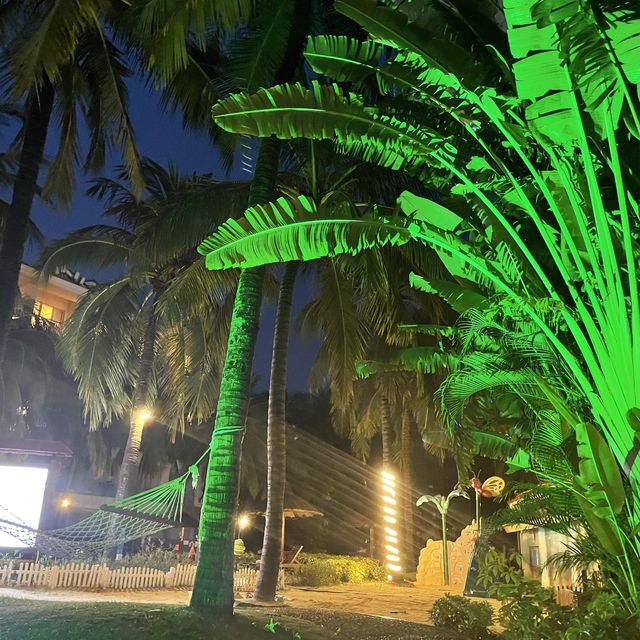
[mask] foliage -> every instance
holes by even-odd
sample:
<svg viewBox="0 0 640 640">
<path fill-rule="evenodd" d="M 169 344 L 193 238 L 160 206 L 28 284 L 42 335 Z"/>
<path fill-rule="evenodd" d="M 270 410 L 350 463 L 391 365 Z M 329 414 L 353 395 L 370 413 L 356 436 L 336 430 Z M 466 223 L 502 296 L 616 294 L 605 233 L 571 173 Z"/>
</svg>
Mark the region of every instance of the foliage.
<svg viewBox="0 0 640 640">
<path fill-rule="evenodd" d="M 431 618 L 435 627 L 451 630 L 470 640 L 482 640 L 490 635 L 488 628 L 492 624 L 493 610 L 490 604 L 485 602 L 479 602 L 460 596 L 448 594 L 436 600 L 430 613 Z"/>
<path fill-rule="evenodd" d="M 587 592 L 577 607 L 563 607 L 557 604 L 553 590 L 542 587 L 538 581 L 522 575 L 520 555 L 513 553 L 507 556 L 489 548 L 481 562 L 478 583 L 488 589 L 489 594 L 500 602 L 499 621 L 505 630 L 502 636 L 507 640 L 536 640 L 541 637 L 550 640 L 572 640 L 592 638 L 602 640 L 615 637 L 636 638 L 640 632 L 637 615 L 628 613 L 618 594 L 605 591 Z"/>
<path fill-rule="evenodd" d="M 503 3 L 510 55 L 500 55 L 497 48 L 486 47 L 487 56 L 472 56 L 455 29 L 434 32 L 429 20 L 419 20 L 403 3 L 391 8 L 370 0 L 338 0 L 336 7 L 370 33 L 367 41 L 321 35 L 310 40 L 307 57 L 315 72 L 340 84 L 282 85 L 225 99 L 214 106 L 213 119 L 226 130 L 282 138 L 332 139 L 341 151 L 371 163 L 408 172 L 439 190 L 437 197 L 426 199 L 405 192 L 397 202 L 407 218 L 389 222 L 389 231 L 404 232 L 434 248 L 455 283 L 482 295 L 472 303 L 480 306 L 489 338 L 501 329 L 529 338 L 514 344 L 499 338 L 488 352 L 470 348 L 465 364 L 443 388 L 444 410 L 450 410 L 449 434 L 456 439 L 468 399 L 478 396 L 491 400 L 495 389 L 510 387 L 523 433 L 531 429 L 528 417 L 537 412 L 536 427 L 547 422 L 555 429 L 555 446 L 567 446 L 569 471 L 561 478 L 551 457 L 538 456 L 536 474 L 551 483 L 568 482 L 583 511 L 583 516 L 606 553 L 616 556 L 628 608 L 637 607 L 637 563 L 640 558 L 640 457 L 637 452 L 635 410 L 640 404 L 640 300 L 637 283 L 639 190 L 633 167 L 640 134 L 637 93 L 640 76 L 640 14 L 631 4 L 575 0 L 558 10 L 554 2 L 523 0 Z M 332 232 L 327 227 L 316 245 L 330 256 L 360 248 L 325 242 Z M 493 317 L 485 312 L 486 300 L 495 303 L 501 314 Z M 278 260 L 278 250 L 265 250 L 260 262 Z M 620 524 L 619 515 L 629 507 L 630 530 Z M 632 491 L 623 498 L 621 472 L 628 478 Z M 277 249 L 277 236 L 290 237 L 280 228 L 271 236 Z M 459 307 L 460 296 L 444 295 Z M 529 411 L 531 395 L 537 404 Z M 383 56 L 381 46 L 392 48 Z"/>
<path fill-rule="evenodd" d="M 186 424 L 202 422 L 213 414 L 217 393 L 217 371 L 222 364 L 226 325 L 230 311 L 229 294 L 235 282 L 235 274 L 216 277 L 201 268 L 192 244 L 206 235 L 220 206 L 234 211 L 246 190 L 242 184 L 217 182 L 207 175 L 181 175 L 172 166 L 166 169 L 147 159 L 142 164 L 147 187 L 140 201 L 128 186 L 124 170 L 116 179 L 96 179 L 89 193 L 106 202 L 106 215 L 117 220 L 121 226 L 97 225 L 78 230 L 49 245 L 41 258 L 42 273 L 47 277 L 63 266 L 104 268 L 116 265 L 125 271 L 113 281 L 96 287 L 83 297 L 75 312 L 65 324 L 58 345 L 58 351 L 66 368 L 78 382 L 79 392 L 91 429 L 108 426 L 113 418 L 128 415 L 142 366 L 144 341 L 150 328 L 154 347 L 146 401 L 152 405 L 154 418 L 174 432 L 183 431 Z"/>
<path fill-rule="evenodd" d="M 301 554 L 300 559 L 301 567 L 296 569 L 293 579 L 294 584 L 314 587 L 334 585 L 344 583 L 359 583 L 371 581 L 381 581 L 385 579 L 386 574 L 383 566 L 372 558 L 345 556 L 337 556 L 322 554 Z"/>
</svg>

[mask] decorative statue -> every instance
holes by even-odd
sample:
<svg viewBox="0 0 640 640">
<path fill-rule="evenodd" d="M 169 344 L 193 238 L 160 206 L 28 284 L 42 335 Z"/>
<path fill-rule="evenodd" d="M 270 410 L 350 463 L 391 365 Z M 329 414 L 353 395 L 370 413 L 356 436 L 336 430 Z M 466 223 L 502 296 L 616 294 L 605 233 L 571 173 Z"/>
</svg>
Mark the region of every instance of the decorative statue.
<svg viewBox="0 0 640 640">
<path fill-rule="evenodd" d="M 440 494 L 436 495 L 424 495 L 417 500 L 416 507 L 426 503 L 433 503 L 436 507 L 441 515 L 442 528 L 443 566 L 443 580 L 445 586 L 449 584 L 449 571 L 448 560 L 447 537 L 447 528 L 446 519 L 451 499 L 457 497 L 462 497 L 466 499 L 470 499 L 466 490 L 462 489 L 455 489 L 450 492 L 446 498 Z"/>
<path fill-rule="evenodd" d="M 483 482 L 482 483 L 477 473 L 471 480 L 471 486 L 475 492 L 476 520 L 476 526 L 479 536 L 481 532 L 481 518 L 480 513 L 481 497 L 494 498 L 500 495 L 504 489 L 505 485 L 505 481 L 501 478 L 497 476 L 492 476 Z"/>
</svg>

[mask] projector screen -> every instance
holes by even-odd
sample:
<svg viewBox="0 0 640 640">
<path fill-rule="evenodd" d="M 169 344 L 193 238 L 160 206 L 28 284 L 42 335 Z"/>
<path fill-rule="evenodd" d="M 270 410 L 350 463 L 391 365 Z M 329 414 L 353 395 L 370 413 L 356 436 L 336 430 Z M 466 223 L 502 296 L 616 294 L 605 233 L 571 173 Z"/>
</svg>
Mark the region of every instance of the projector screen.
<svg viewBox="0 0 640 640">
<path fill-rule="evenodd" d="M 0 465 L 0 519 L 21 523 L 33 528 L 38 528 L 39 524 L 48 472 L 47 468 L 19 466 L 8 466 Z M 6 533 L 0 531 L 0 547 L 22 548 L 26 545 Z"/>
</svg>

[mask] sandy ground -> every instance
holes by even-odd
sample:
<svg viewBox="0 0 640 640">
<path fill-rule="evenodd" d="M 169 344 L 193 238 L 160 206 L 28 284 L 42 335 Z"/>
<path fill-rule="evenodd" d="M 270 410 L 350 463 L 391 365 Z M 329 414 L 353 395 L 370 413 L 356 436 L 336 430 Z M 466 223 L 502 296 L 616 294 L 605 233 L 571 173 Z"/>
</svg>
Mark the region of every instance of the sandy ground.
<svg viewBox="0 0 640 640">
<path fill-rule="evenodd" d="M 393 585 L 384 583 L 349 584 L 333 587 L 313 588 L 289 588 L 283 592 L 284 598 L 284 606 L 295 608 L 332 610 L 378 616 L 417 623 L 429 623 L 428 613 L 436 599 L 445 594 L 445 589 Z M 190 593 L 185 590 L 164 590 L 104 592 L 68 591 L 59 590 L 25 589 L 1 588 L 0 595 L 19 598 L 71 602 L 76 601 L 111 601 L 141 603 L 187 605 Z"/>
</svg>

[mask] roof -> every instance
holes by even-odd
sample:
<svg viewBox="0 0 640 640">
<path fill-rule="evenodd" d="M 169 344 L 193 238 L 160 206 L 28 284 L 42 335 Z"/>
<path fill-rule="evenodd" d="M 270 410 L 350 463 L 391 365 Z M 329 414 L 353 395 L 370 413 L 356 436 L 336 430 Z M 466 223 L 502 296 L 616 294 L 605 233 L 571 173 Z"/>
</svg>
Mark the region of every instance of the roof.
<svg viewBox="0 0 640 640">
<path fill-rule="evenodd" d="M 0 453 L 9 454 L 71 458 L 73 455 L 72 451 L 62 442 L 51 440 L 25 439 L 15 438 L 0 438 Z"/>
<path fill-rule="evenodd" d="M 286 518 L 299 518 L 319 516 L 323 516 L 324 514 L 307 501 L 297 496 L 287 492 L 285 496 L 283 513 Z M 264 505 L 260 508 L 254 509 L 250 509 L 249 513 L 265 516 L 265 507 Z"/>
</svg>

